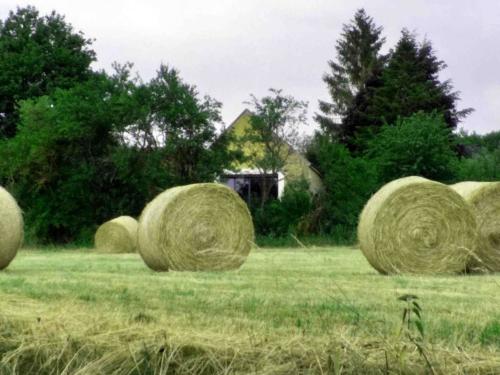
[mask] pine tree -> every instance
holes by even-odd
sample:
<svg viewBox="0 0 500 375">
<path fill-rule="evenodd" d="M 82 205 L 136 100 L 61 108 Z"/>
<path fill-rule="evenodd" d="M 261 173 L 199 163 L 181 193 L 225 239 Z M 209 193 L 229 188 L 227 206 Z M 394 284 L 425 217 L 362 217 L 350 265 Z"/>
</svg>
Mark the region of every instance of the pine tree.
<svg viewBox="0 0 500 375">
<path fill-rule="evenodd" d="M 366 83 L 383 62 L 383 58 L 379 52 L 386 39 L 381 37 L 382 27 L 376 26 L 372 18 L 366 14 L 365 9 L 359 9 L 355 14 L 354 19 L 348 24 L 344 24 L 341 36 L 336 45 L 337 61 L 327 61 L 331 71 L 323 76 L 323 80 L 327 85 L 332 102 L 319 101 L 319 107 L 321 114 L 315 114 L 315 119 L 320 125 L 323 131 L 340 139 L 344 138 L 342 122 L 340 121 L 346 114 L 358 92 L 364 88 Z"/>
<path fill-rule="evenodd" d="M 345 133 L 345 143 L 353 150 L 360 151 L 366 146 L 366 142 L 376 134 L 380 126 L 384 124 L 393 124 L 401 117 L 408 117 L 419 111 L 427 113 L 436 112 L 443 115 L 447 127 L 451 130 L 455 129 L 460 120 L 473 110 L 469 108 L 461 111 L 456 110 L 456 103 L 459 99 L 459 93 L 454 91 L 450 80 L 440 82 L 439 73 L 446 67 L 445 63 L 437 58 L 430 42 L 426 40 L 421 43 L 417 42 L 415 35 L 404 29 L 395 49 L 391 52 L 386 66 L 375 74 L 358 93 L 342 122 Z"/>
</svg>

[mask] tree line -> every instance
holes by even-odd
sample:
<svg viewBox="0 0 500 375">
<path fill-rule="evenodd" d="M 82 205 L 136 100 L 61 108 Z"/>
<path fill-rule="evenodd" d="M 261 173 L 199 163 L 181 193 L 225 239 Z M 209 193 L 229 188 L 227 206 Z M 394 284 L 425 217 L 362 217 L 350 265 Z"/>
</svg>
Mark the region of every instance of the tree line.
<svg viewBox="0 0 500 375">
<path fill-rule="evenodd" d="M 196 182 L 213 181 L 236 160 L 242 160 L 242 153 L 229 147 L 230 135 L 219 131 L 221 103 L 212 97 L 201 95 L 197 87 L 185 81 L 176 68 L 161 64 L 152 80 L 144 81 L 132 72 L 132 64 L 114 64 L 112 73 L 91 69 L 96 57 L 91 40 L 76 30 L 59 14 L 40 15 L 36 8 L 29 6 L 11 12 L 0 24 L 0 184 L 6 186 L 15 194 L 24 210 L 29 240 L 43 242 L 89 241 L 98 224 L 121 214 L 138 215 L 146 203 L 167 187 Z M 371 193 L 388 180 L 411 174 L 418 174 L 441 181 L 464 179 L 498 179 L 499 143 L 498 132 L 483 136 L 456 132 L 457 125 L 472 109 L 456 109 L 458 97 L 450 81 L 440 82 L 439 73 L 446 65 L 436 57 L 429 41 L 418 42 L 416 35 L 404 30 L 396 46 L 384 55 L 380 52 L 385 42 L 383 31 L 364 10 L 358 10 L 352 21 L 346 23 L 335 47 L 336 57 L 329 63 L 330 71 L 323 76 L 332 101 L 320 103 L 315 119 L 321 127 L 313 137 L 302 141 L 302 148 L 323 178 L 325 189 L 319 196 L 311 196 L 304 181 L 289 184 L 281 201 L 266 200 L 252 209 L 258 233 L 269 236 L 283 236 L 291 232 L 301 234 L 329 234 L 342 228 L 351 236 L 360 210 Z M 269 141 L 277 133 L 297 135 L 292 127 L 304 122 L 305 103 L 285 95 L 279 90 L 271 90 L 270 95 L 260 99 L 252 96 L 252 124 L 260 141 Z M 265 168 L 279 168 L 284 162 L 265 154 L 258 162 Z"/>
<path fill-rule="evenodd" d="M 405 29 L 394 47 L 385 54 L 380 53 L 386 41 L 382 34 L 383 28 L 377 25 L 364 9 L 359 9 L 351 21 L 343 26 L 343 31 L 335 46 L 336 58 L 328 62 L 329 70 L 323 78 L 328 90 L 331 101 L 319 101 L 319 111 L 314 117 L 321 127 L 308 146 L 308 156 L 323 176 L 326 190 L 324 194 L 316 199 L 314 231 L 330 232 L 339 227 L 347 228 L 346 232 L 353 235 L 361 209 L 369 197 L 384 184 L 396 178 L 412 175 L 418 175 L 446 183 L 464 180 L 497 180 L 500 176 L 494 165 L 500 154 L 499 132 L 482 136 L 457 130 L 458 124 L 472 112 L 472 108 L 458 108 L 459 93 L 454 90 L 451 80 L 442 81 L 438 75 L 447 65 L 438 58 L 429 40 L 418 41 L 417 35 Z"/>
</svg>

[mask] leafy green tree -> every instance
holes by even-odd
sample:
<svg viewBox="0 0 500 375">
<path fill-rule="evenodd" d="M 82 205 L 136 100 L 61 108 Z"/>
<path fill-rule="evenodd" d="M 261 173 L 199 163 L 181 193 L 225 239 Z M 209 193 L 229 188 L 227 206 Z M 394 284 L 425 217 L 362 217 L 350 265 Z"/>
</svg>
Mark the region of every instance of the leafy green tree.
<svg viewBox="0 0 500 375">
<path fill-rule="evenodd" d="M 382 181 L 387 182 L 400 177 L 416 175 L 439 181 L 451 181 L 454 177 L 455 168 L 457 159 L 454 149 L 454 139 L 448 128 L 442 114 L 436 112 L 429 114 L 418 112 L 410 117 L 397 120 L 394 125 L 384 125 L 377 136 L 370 143 L 366 154 L 376 161 Z"/>
<path fill-rule="evenodd" d="M 157 77 L 147 84 L 142 84 L 139 79 L 130 79 L 130 64 L 115 65 L 116 74 L 95 73 L 86 81 L 67 89 L 56 89 L 52 94 L 21 101 L 19 129 L 15 137 L 0 141 L 0 171 L 25 208 L 30 237 L 43 242 L 67 242 L 80 239 L 89 240 L 97 225 L 111 218 L 124 214 L 138 216 L 146 203 L 163 190 L 177 184 L 212 181 L 230 162 L 224 137 L 218 137 L 214 122 L 219 119 L 220 104 L 209 98 L 199 99 L 195 87 L 184 83 L 173 68 L 161 67 Z"/>
<path fill-rule="evenodd" d="M 250 119 L 251 131 L 244 137 L 240 141 L 263 146 L 253 148 L 249 160 L 253 166 L 259 170 L 261 174 L 276 174 L 284 169 L 288 159 L 300 142 L 299 127 L 306 124 L 307 102 L 297 100 L 291 96 L 282 94 L 282 90 L 270 89 L 270 94 L 260 99 L 251 94 L 251 102 L 246 103 L 251 105 L 252 115 Z M 263 179 L 262 185 L 261 208 L 268 199 L 272 186 L 267 179 Z"/>
<path fill-rule="evenodd" d="M 30 230 L 29 235 L 43 241 L 67 242 L 77 239 L 86 232 L 88 238 L 97 224 L 112 217 L 118 210 L 131 204 L 124 201 L 123 187 L 127 182 L 117 180 L 117 170 L 112 161 L 112 150 L 120 144 L 115 134 L 123 125 L 129 111 L 124 105 L 123 97 L 128 95 L 116 80 L 102 73 L 85 82 L 77 84 L 70 89 L 56 89 L 52 95 L 21 101 L 19 129 L 15 137 L 3 140 L 0 149 L 1 168 L 26 211 L 26 221 Z"/>
<path fill-rule="evenodd" d="M 315 212 L 312 213 L 311 218 L 316 221 L 317 231 L 326 233 L 341 232 L 354 233 L 359 215 L 368 198 L 378 189 L 379 185 L 377 170 L 375 163 L 367 158 L 353 156 L 344 144 L 333 142 L 329 137 L 322 135 L 317 135 L 309 148 L 308 154 L 314 162 L 322 177 L 324 185 L 324 190 L 316 201 Z"/>
<path fill-rule="evenodd" d="M 364 88 L 366 83 L 383 64 L 384 57 L 380 55 L 380 50 L 386 40 L 381 35 L 383 28 L 376 25 L 371 17 L 367 15 L 364 9 L 359 9 L 355 14 L 353 20 L 348 24 L 343 24 L 343 31 L 335 46 L 337 61 L 327 61 L 331 71 L 323 76 L 323 80 L 327 85 L 331 102 L 319 101 L 320 114 L 315 114 L 315 119 L 326 133 L 330 134 L 341 140 L 346 137 L 341 120 L 350 108 L 357 93 Z"/>
<path fill-rule="evenodd" d="M 137 122 L 127 128 L 127 133 L 133 141 L 135 147 L 150 152 L 155 151 L 160 154 L 160 166 L 169 172 L 171 181 L 176 184 L 183 184 L 199 182 L 212 181 L 229 165 L 234 155 L 227 147 L 228 134 L 218 134 L 216 126 L 221 120 L 220 113 L 221 103 L 208 96 L 200 98 L 196 86 L 184 82 L 176 69 L 161 65 L 155 78 L 137 89 L 136 95 L 139 111 Z"/>
<path fill-rule="evenodd" d="M 8 16 L 4 21 L 0 21 L 0 138 L 15 136 L 19 114 L 17 106 L 20 100 L 33 98 L 53 93 L 56 88 L 68 88 L 80 82 L 87 80 L 91 74 L 90 65 L 95 59 L 95 53 L 90 48 L 91 40 L 85 38 L 82 33 L 74 31 L 71 25 L 66 22 L 64 17 L 54 12 L 45 16 L 40 16 L 38 11 L 34 7 L 28 6 L 10 12 Z"/>
<path fill-rule="evenodd" d="M 368 141 L 374 137 L 383 124 L 394 124 L 399 117 L 408 117 L 417 112 L 422 111 L 429 113 L 436 111 L 442 115 L 447 126 L 451 130 L 455 129 L 460 120 L 472 111 L 472 109 L 456 110 L 456 104 L 459 98 L 458 93 L 453 91 L 451 81 L 440 82 L 439 73 L 446 67 L 445 63 L 436 57 L 429 41 L 425 41 L 420 44 L 416 41 L 416 36 L 403 29 L 402 35 L 395 48 L 391 53 L 387 65 L 376 78 L 372 80 L 357 95 L 343 120 L 343 124 L 347 134 L 347 143 L 351 149 L 359 151 L 365 149 Z"/>
</svg>

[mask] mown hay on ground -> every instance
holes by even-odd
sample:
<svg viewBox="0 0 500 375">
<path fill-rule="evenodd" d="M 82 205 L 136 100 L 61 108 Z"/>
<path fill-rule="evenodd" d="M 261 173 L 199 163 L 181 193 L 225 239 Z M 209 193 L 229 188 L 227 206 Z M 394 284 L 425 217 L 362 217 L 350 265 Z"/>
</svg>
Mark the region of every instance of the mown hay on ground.
<svg viewBox="0 0 500 375">
<path fill-rule="evenodd" d="M 358 227 L 358 237 L 361 249 L 371 265 L 383 274 L 404 273 L 422 273 L 426 274 L 455 273 L 464 271 L 470 258 L 474 256 L 477 235 L 475 218 L 469 206 L 459 194 L 444 184 L 413 176 L 399 179 L 386 184 L 370 199 L 362 211 Z"/>
<path fill-rule="evenodd" d="M 16 201 L 4 188 L 0 187 L 0 269 L 6 268 L 16 255 L 18 250 L 22 245 L 24 233 L 22 213 Z"/>
<path fill-rule="evenodd" d="M 477 227 L 479 235 L 476 257 L 472 258 L 469 267 L 472 270 L 479 270 L 495 272 L 500 272 L 500 182 L 462 182 L 450 186 L 457 192 L 470 204 L 475 215 L 478 227 Z"/>
<path fill-rule="evenodd" d="M 172 188 L 157 196 L 144 210 L 139 221 L 138 239 L 139 251 L 145 262 L 152 269 L 158 271 L 174 270 L 183 271 L 203 271 L 236 269 L 244 263 L 254 240 L 254 230 L 251 215 L 244 201 L 231 189 L 221 184 L 203 183 Z"/>
<path fill-rule="evenodd" d="M 120 216 L 101 225 L 96 232 L 95 237 L 95 246 L 98 251 L 112 253 L 131 253 L 136 251 L 137 245 L 137 232 L 138 224 L 136 220 L 129 216 Z"/>
</svg>

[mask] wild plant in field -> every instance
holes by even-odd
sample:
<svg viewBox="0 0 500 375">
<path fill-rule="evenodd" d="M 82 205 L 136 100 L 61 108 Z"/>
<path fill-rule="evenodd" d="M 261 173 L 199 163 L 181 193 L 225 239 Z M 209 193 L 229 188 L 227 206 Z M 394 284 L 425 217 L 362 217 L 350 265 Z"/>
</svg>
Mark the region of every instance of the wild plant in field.
<svg viewBox="0 0 500 375">
<path fill-rule="evenodd" d="M 409 340 L 416 348 L 421 357 L 425 360 L 427 366 L 431 374 L 436 374 L 434 369 L 429 359 L 425 345 L 424 325 L 422 317 L 422 309 L 419 303 L 417 302 L 418 298 L 416 295 L 406 294 L 398 297 L 398 300 L 404 302 L 403 312 L 401 326 L 399 333 L 399 339 L 403 337 Z M 403 345 L 401 348 L 402 351 L 407 346 Z M 399 356 L 400 358 L 402 353 L 401 352 Z"/>
</svg>

